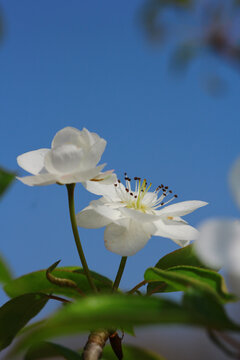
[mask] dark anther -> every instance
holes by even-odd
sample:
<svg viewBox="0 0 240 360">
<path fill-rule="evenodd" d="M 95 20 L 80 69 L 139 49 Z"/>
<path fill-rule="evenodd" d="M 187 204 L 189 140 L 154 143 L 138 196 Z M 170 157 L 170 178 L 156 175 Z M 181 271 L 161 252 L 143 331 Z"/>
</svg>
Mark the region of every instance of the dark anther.
<svg viewBox="0 0 240 360">
<path fill-rule="evenodd" d="M 138 181 L 138 177 L 134 177 L 135 182 L 137 179 Z"/>
<path fill-rule="evenodd" d="M 177 198 L 179 196 L 175 194 L 174 197 Z"/>
<path fill-rule="evenodd" d="M 114 184 L 115 187 L 117 187 L 117 184 Z"/>
<path fill-rule="evenodd" d="M 133 193 L 131 191 L 130 195 L 133 196 Z"/>
<path fill-rule="evenodd" d="M 135 195 L 134 198 L 137 198 L 137 195 Z"/>
<path fill-rule="evenodd" d="M 168 189 L 168 186 L 165 186 L 165 189 Z"/>
<path fill-rule="evenodd" d="M 167 194 L 165 193 L 162 194 L 163 196 L 167 196 Z"/>
<path fill-rule="evenodd" d="M 162 205 L 160 206 L 164 205 L 164 203 L 163 201 L 160 205 Z"/>
<path fill-rule="evenodd" d="M 172 193 L 172 190 L 169 190 L 169 193 Z"/>
<path fill-rule="evenodd" d="M 129 192 L 129 189 L 128 188 L 124 189 L 127 191 L 125 192 Z"/>
<path fill-rule="evenodd" d="M 121 182 L 118 178 L 118 183 L 122 183 Z"/>
<path fill-rule="evenodd" d="M 124 175 L 127 176 L 127 173 L 125 171 Z"/>
</svg>

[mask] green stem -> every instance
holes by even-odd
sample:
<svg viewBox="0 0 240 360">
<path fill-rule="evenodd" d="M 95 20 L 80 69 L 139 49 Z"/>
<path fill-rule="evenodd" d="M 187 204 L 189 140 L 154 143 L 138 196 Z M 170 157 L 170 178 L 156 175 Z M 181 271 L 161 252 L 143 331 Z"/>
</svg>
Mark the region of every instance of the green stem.
<svg viewBox="0 0 240 360">
<path fill-rule="evenodd" d="M 78 252 L 82 265 L 84 271 L 90 285 L 94 292 L 97 293 L 97 289 L 92 279 L 87 263 L 83 250 L 80 240 L 79 234 L 78 232 L 75 213 L 74 198 L 74 191 L 75 185 L 74 183 L 72 184 L 67 184 L 68 196 L 69 206 L 69 210 L 72 228 L 73 233 L 75 241 L 75 242 Z"/>
<path fill-rule="evenodd" d="M 126 264 L 127 258 L 128 257 L 124 256 L 121 259 L 121 260 L 117 274 L 114 282 L 112 291 L 114 292 L 117 291 L 118 288 L 121 280 L 124 269 Z"/>
</svg>

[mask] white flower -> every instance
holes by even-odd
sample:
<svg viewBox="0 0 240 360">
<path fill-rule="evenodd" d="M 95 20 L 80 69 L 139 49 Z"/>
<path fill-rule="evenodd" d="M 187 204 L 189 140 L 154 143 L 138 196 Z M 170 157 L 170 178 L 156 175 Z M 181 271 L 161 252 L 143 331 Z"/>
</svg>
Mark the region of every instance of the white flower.
<svg viewBox="0 0 240 360">
<path fill-rule="evenodd" d="M 231 189 L 234 196 L 235 200 L 239 207 L 240 207 L 240 158 L 238 158 L 232 167 L 229 178 Z"/>
<path fill-rule="evenodd" d="M 240 296 L 240 220 L 223 220 L 215 219 L 213 220 L 209 220 L 203 223 L 199 230 L 199 235 L 195 243 L 196 252 L 202 262 L 211 268 L 225 268 L 229 278 L 232 283 L 234 292 Z"/>
<path fill-rule="evenodd" d="M 106 226 L 104 237 L 105 245 L 108 250 L 123 256 L 128 256 L 133 255 L 138 251 L 144 247 L 152 235 L 164 237 L 171 239 L 181 246 L 186 246 L 190 241 L 195 239 L 197 235 L 197 230 L 189 225 L 179 217 L 192 212 L 208 203 L 201 201 L 187 201 L 164 207 L 163 206 L 167 204 L 177 197 L 177 194 L 164 203 L 164 200 L 173 192 L 161 184 L 153 193 L 149 191 L 151 184 L 148 187 L 145 179 L 142 182 L 140 178 L 133 178 L 136 182 L 134 190 L 131 187 L 131 181 L 125 173 L 126 186 L 122 185 L 119 180 L 113 185 L 107 185 L 87 182 L 85 185 L 88 190 L 98 195 L 104 195 L 99 199 L 91 202 L 90 205 L 77 214 L 77 222 L 79 226 L 87 228 L 97 228 Z"/>
<path fill-rule="evenodd" d="M 59 131 L 52 140 L 51 149 L 42 148 L 38 150 L 27 152 L 17 157 L 17 161 L 20 167 L 32 174 L 34 176 L 17 177 L 23 183 L 31 186 L 38 185 L 47 185 L 55 183 L 63 184 L 67 184 L 80 182 L 84 182 L 88 180 L 99 181 L 104 180 L 110 182 L 114 182 L 115 177 L 110 170 L 102 174 L 101 171 L 105 165 L 96 166 L 99 162 L 106 145 L 106 141 L 98 136 L 96 133 L 90 132 L 85 128 L 81 131 L 72 127 L 66 127 Z"/>
</svg>

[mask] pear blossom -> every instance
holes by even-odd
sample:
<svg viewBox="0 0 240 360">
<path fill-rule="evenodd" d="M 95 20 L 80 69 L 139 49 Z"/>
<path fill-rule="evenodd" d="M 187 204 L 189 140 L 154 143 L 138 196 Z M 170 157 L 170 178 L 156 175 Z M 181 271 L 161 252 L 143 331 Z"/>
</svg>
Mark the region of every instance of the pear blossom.
<svg viewBox="0 0 240 360">
<path fill-rule="evenodd" d="M 218 219 L 210 219 L 202 224 L 199 229 L 199 235 L 195 242 L 195 247 L 196 253 L 202 262 L 211 268 L 223 268 L 225 269 L 233 290 L 236 294 L 240 296 L 240 221 L 227 219 L 222 220 Z"/>
<path fill-rule="evenodd" d="M 199 230 L 199 235 L 195 243 L 196 252 L 203 263 L 212 268 L 223 268 L 225 269 L 231 286 L 234 292 L 240 297 L 240 220 L 228 219 L 210 219 L 202 224 Z M 231 189 L 237 204 L 240 206 L 240 158 L 238 158 L 231 169 L 229 178 Z"/>
<path fill-rule="evenodd" d="M 98 195 L 103 195 L 100 199 L 92 201 L 87 207 L 77 214 L 77 225 L 86 228 L 95 228 L 106 227 L 104 234 L 104 240 L 106 248 L 111 251 L 122 256 L 128 256 L 133 255 L 144 247 L 152 236 L 159 236 L 171 239 L 179 245 L 184 246 L 188 245 L 190 241 L 197 237 L 198 231 L 180 217 L 186 215 L 207 204 L 205 201 L 190 201 L 180 202 L 176 204 L 168 205 L 171 202 L 176 199 L 177 195 L 173 195 L 167 186 L 161 185 L 154 191 L 150 193 L 151 183 L 148 187 L 146 180 L 135 177 L 135 186 L 133 190 L 131 187 L 131 180 L 125 172 L 125 178 L 126 184 L 124 185 L 118 180 L 114 185 L 107 185 L 99 183 L 87 182 L 83 185 L 90 191 Z"/>
<path fill-rule="evenodd" d="M 52 141 L 51 149 L 43 148 L 25 153 L 17 157 L 17 164 L 33 176 L 17 177 L 21 181 L 28 186 L 41 185 L 47 185 L 57 183 L 62 184 L 66 184 L 89 181 L 104 181 L 108 183 L 114 182 L 115 176 L 111 171 L 101 172 L 105 164 L 97 166 L 100 160 L 106 145 L 106 141 L 98 136 L 97 134 L 89 131 L 85 128 L 81 131 L 72 127 L 66 127 L 57 132 Z"/>
<path fill-rule="evenodd" d="M 231 189 L 235 200 L 238 206 L 240 207 L 240 156 L 235 162 L 232 167 L 230 171 L 229 180 Z"/>
<path fill-rule="evenodd" d="M 204 263 L 210 267 L 214 268 L 218 268 L 225 267 L 228 272 L 238 274 L 240 275 L 240 221 L 236 220 L 222 219 L 224 220 L 216 219 L 211 219 L 204 222 L 199 228 L 199 235 L 195 242 L 195 248 L 197 253 L 199 257 Z"/>
</svg>

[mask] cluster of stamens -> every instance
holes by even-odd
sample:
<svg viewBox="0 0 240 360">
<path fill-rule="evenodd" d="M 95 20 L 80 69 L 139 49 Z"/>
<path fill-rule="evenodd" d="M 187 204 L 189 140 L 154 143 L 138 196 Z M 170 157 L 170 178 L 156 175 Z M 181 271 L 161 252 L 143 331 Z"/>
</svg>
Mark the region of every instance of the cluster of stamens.
<svg viewBox="0 0 240 360">
<path fill-rule="evenodd" d="M 176 194 L 166 201 L 164 201 L 168 195 L 172 194 L 172 190 L 170 190 L 168 186 L 164 186 L 163 184 L 159 185 L 152 194 L 154 195 L 146 198 L 146 195 L 153 184 L 151 182 L 148 186 L 146 179 L 142 180 L 138 177 L 134 177 L 135 183 L 135 187 L 134 191 L 131 187 L 131 178 L 127 177 L 127 173 L 124 173 L 125 177 L 125 183 L 126 181 L 125 187 L 119 179 L 114 185 L 117 193 L 122 203 L 126 204 L 126 207 L 140 210 L 144 212 L 151 210 L 155 210 L 169 203 L 178 197 Z"/>
</svg>

